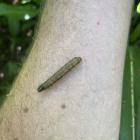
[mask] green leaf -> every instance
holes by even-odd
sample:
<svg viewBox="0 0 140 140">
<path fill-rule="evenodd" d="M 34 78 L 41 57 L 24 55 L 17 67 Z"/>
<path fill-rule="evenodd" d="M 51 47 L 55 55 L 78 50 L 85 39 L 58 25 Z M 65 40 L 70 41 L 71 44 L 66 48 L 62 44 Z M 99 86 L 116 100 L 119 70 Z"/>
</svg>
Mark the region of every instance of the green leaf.
<svg viewBox="0 0 140 140">
<path fill-rule="evenodd" d="M 0 5 L 0 16 L 13 17 L 20 19 L 25 19 L 25 18 L 27 15 L 31 18 L 37 15 L 38 13 L 38 9 L 33 6 L 29 5 L 20 6 L 14 5 L 10 5 L 2 3 Z"/>
<path fill-rule="evenodd" d="M 139 39 L 140 35 L 140 23 L 138 24 L 137 25 L 130 35 L 130 42 L 133 43 L 135 42 Z"/>
<path fill-rule="evenodd" d="M 131 119 L 132 121 L 131 112 L 131 98 L 130 94 L 131 96 L 130 90 L 131 92 L 130 83 L 130 64 L 129 51 L 127 50 L 126 60 L 125 65 L 124 73 L 123 88 L 122 104 L 121 119 L 120 135 L 120 140 L 132 140 L 132 135 L 131 126 L 132 124 Z"/>
<path fill-rule="evenodd" d="M 140 88 L 140 84 L 139 86 L 140 80 L 140 60 L 139 62 L 140 56 L 140 48 L 136 47 L 129 47 L 127 51 L 125 66 L 124 75 L 123 88 L 122 107 L 121 117 L 120 134 L 120 140 L 139 140 L 140 138 L 140 99 L 140 92 L 139 94 Z"/>
<path fill-rule="evenodd" d="M 7 17 L 8 21 L 8 25 L 10 33 L 12 36 L 15 36 L 19 33 L 20 29 L 20 24 L 18 19 L 14 17 L 9 16 Z"/>
</svg>

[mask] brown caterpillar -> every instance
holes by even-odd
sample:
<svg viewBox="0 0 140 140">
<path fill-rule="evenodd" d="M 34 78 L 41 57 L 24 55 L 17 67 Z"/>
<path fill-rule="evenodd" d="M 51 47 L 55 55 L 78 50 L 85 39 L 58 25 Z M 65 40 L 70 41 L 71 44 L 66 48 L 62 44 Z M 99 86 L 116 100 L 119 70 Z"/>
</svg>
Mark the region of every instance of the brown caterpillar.
<svg viewBox="0 0 140 140">
<path fill-rule="evenodd" d="M 39 91 L 37 92 L 40 92 L 48 88 L 53 85 L 56 81 L 60 79 L 67 73 L 71 70 L 78 64 L 81 62 L 82 58 L 80 57 L 75 57 L 72 59 L 62 67 L 55 73 L 47 80 L 39 86 L 37 90 Z"/>
</svg>

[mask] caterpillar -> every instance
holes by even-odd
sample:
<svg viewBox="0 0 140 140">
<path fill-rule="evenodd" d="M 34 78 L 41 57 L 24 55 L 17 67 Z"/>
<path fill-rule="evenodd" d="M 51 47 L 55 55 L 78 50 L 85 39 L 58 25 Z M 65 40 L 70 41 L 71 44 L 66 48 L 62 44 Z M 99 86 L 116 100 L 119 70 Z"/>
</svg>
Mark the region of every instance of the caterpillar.
<svg viewBox="0 0 140 140">
<path fill-rule="evenodd" d="M 72 59 L 63 66 L 55 73 L 47 80 L 38 87 L 37 91 L 40 92 L 48 88 L 54 84 L 54 83 L 60 79 L 67 73 L 71 70 L 78 64 L 81 62 L 82 58 L 80 57 L 75 57 Z"/>
</svg>

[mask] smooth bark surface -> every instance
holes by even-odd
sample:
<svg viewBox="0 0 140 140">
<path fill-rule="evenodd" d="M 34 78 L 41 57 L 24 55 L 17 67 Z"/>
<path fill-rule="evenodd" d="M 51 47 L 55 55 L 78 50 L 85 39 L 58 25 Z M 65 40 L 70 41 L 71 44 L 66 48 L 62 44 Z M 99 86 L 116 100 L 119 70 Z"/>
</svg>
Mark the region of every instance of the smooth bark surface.
<svg viewBox="0 0 140 140">
<path fill-rule="evenodd" d="M 10 93 L 0 111 L 0 140 L 118 140 L 119 127 L 122 84 L 122 77 L 125 53 L 127 42 L 133 0 L 61 0 L 48 0 L 47 5 L 44 10 L 37 36 L 34 43 L 33 48 L 16 81 Z M 82 63 L 72 71 L 50 88 L 40 93 L 37 92 L 38 86 L 48 78 L 62 66 L 71 59 L 78 56 L 82 57 Z"/>
</svg>

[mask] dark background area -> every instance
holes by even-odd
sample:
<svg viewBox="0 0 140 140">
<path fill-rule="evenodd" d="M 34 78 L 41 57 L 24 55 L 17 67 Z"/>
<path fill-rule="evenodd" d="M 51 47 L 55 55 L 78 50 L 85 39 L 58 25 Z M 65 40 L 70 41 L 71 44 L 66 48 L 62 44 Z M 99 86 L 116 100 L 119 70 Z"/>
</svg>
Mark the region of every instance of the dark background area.
<svg viewBox="0 0 140 140">
<path fill-rule="evenodd" d="M 21 68 L 22 65 L 30 50 L 31 46 L 30 44 L 32 43 L 35 27 L 38 20 L 38 17 L 40 13 L 41 9 L 41 5 L 43 1 L 44 0 L 0 0 L 0 101 L 3 101 L 10 89 L 13 82 L 18 73 Z"/>
</svg>

